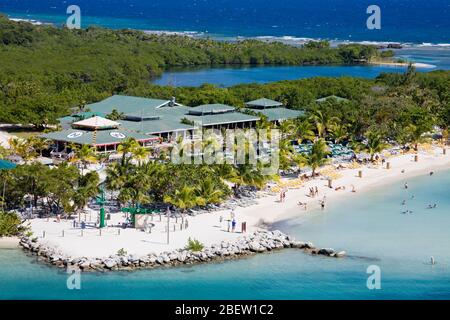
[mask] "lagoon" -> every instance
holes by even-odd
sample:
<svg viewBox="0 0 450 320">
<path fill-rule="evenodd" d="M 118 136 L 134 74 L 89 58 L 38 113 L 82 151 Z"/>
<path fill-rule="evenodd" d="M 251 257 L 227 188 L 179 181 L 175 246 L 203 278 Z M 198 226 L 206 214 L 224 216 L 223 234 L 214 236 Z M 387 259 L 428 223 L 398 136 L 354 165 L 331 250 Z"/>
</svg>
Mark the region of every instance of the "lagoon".
<svg viewBox="0 0 450 320">
<path fill-rule="evenodd" d="M 114 272 L 103 274 L 81 274 L 81 290 L 68 290 L 66 285 L 67 275 L 64 271 L 35 262 L 35 258 L 27 256 L 21 250 L 0 250 L 0 299 L 450 299 L 450 235 L 447 230 L 450 225 L 450 198 L 448 194 L 450 183 L 450 171 L 438 171 L 432 176 L 422 176 L 408 180 L 409 190 L 403 190 L 403 180 L 387 186 L 374 188 L 371 192 L 358 195 L 351 200 L 332 204 L 324 211 L 312 212 L 306 217 L 281 222 L 273 227 L 293 235 L 300 240 L 310 240 L 318 246 L 326 246 L 346 250 L 349 256 L 343 259 L 335 259 L 306 255 L 302 251 L 292 249 L 247 258 L 243 260 L 168 269 L 145 270 L 132 272 Z M 369 265 L 379 265 L 382 273 L 381 290 L 369 290 L 366 286 L 367 275 L 366 270 Z M 401 200 L 407 200 L 407 205 L 412 214 L 402 214 Z M 437 209 L 425 209 L 429 203 L 438 203 Z M 438 263 L 433 266 L 428 263 L 432 254 Z"/>
<path fill-rule="evenodd" d="M 215 85 L 221 87 L 228 87 L 239 84 L 246 83 L 265 83 L 286 80 L 292 80 L 316 77 L 341 77 L 345 76 L 367 78 L 374 78 L 384 72 L 395 72 L 400 73 L 405 71 L 407 67 L 391 66 L 369 65 L 347 66 L 338 65 L 334 66 L 243 66 L 182 68 L 168 70 L 151 83 L 159 85 L 184 86 L 191 86 L 195 87 L 206 83 Z M 417 70 L 421 72 L 427 72 L 437 70 L 450 70 L 450 48 L 440 47 L 413 47 L 405 49 L 396 50 L 396 58 L 401 58 L 407 61 L 429 64 L 434 67 L 428 68 L 418 68 Z"/>
</svg>

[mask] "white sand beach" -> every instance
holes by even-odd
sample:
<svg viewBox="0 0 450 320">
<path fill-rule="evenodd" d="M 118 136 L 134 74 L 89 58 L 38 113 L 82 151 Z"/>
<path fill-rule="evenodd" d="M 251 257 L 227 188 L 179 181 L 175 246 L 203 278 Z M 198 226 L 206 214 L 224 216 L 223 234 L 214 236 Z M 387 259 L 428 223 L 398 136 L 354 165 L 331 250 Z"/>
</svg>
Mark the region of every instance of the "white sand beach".
<svg viewBox="0 0 450 320">
<path fill-rule="evenodd" d="M 327 208 L 333 206 L 339 200 L 351 201 L 352 197 L 370 192 L 371 188 L 396 181 L 406 181 L 412 177 L 433 171 L 438 175 L 440 170 L 450 169 L 450 153 L 444 155 L 441 146 L 427 151 L 419 151 L 418 156 L 419 161 L 415 163 L 413 154 L 394 156 L 386 160 L 390 163 L 390 169 L 380 165 L 368 167 L 342 169 L 338 171 L 339 177 L 332 182 L 333 187 L 329 189 L 327 180 L 319 178 L 308 181 L 301 188 L 287 190 L 286 200 L 281 203 L 278 195 L 268 196 L 257 200 L 257 204 L 244 208 L 236 208 L 235 213 L 237 228 L 235 233 L 228 232 L 228 224 L 226 220 L 230 218 L 230 210 L 219 211 L 187 217 L 189 224 L 188 228 L 184 230 L 179 230 L 180 221 L 170 220 L 169 244 L 167 244 L 167 235 L 166 231 L 167 219 L 163 216 L 161 222 L 156 215 L 152 221 L 155 225 L 151 233 L 147 233 L 133 229 L 120 229 L 116 227 L 103 228 L 101 236 L 99 230 L 93 227 L 86 228 L 81 235 L 81 228 L 73 228 L 73 221 L 60 221 L 41 219 L 34 219 L 30 222 L 34 235 L 38 237 L 40 242 L 59 248 L 61 252 L 72 257 L 104 257 L 115 254 L 122 248 L 129 254 L 135 254 L 140 255 L 152 253 L 158 254 L 162 252 L 185 247 L 189 237 L 197 239 L 206 245 L 216 244 L 222 241 L 231 241 L 243 235 L 240 231 L 242 222 L 247 222 L 247 234 L 257 230 L 261 222 L 268 224 L 285 219 L 301 216 L 307 216 L 309 211 L 320 208 L 320 202 L 326 197 L 325 204 Z M 112 214 L 112 219 L 107 223 L 111 224 L 124 220 L 122 213 Z M 312 198 L 307 195 L 310 187 L 318 187 L 318 196 Z M 96 221 L 96 213 L 92 212 L 81 219 Z M 307 210 L 298 205 L 299 201 L 307 204 Z M 362 177 L 358 177 L 358 170 L 362 170 Z M 309 239 L 297 239 L 305 242 Z M 223 222 L 219 223 L 222 215 Z M 172 231 L 175 224 L 176 231 Z M 340 187 L 338 191 L 333 188 Z M 352 192 L 353 186 L 356 192 Z"/>
<path fill-rule="evenodd" d="M 16 237 L 0 237 L 0 249 L 18 248 L 20 239 Z"/>
<path fill-rule="evenodd" d="M 385 61 L 387 62 L 379 61 L 373 61 L 375 62 L 370 62 L 370 64 L 377 65 L 392 66 L 405 67 L 409 66 L 409 63 L 407 62 L 391 62 Z M 436 66 L 431 64 L 421 63 L 419 63 L 415 62 L 417 63 L 412 63 L 412 66 L 416 68 L 427 69 L 437 68 L 436 67 Z"/>
</svg>

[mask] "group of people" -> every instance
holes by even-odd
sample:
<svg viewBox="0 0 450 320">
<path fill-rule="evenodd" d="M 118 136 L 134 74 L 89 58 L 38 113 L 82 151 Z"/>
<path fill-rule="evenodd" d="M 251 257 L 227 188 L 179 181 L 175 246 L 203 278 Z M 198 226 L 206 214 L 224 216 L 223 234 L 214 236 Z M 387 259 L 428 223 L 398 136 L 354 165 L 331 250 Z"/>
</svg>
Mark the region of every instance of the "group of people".
<svg viewBox="0 0 450 320">
<path fill-rule="evenodd" d="M 437 204 L 436 203 L 430 204 L 432 203 L 428 204 L 427 209 L 432 209 L 437 208 Z M 406 208 L 406 209 L 401 212 L 404 214 L 409 213 L 413 213 L 413 211 Z M 404 188 L 406 191 L 409 187 L 408 182 L 405 182 L 404 184 Z M 402 202 L 402 206 L 406 206 L 406 200 L 403 200 Z M 434 171 L 430 171 L 429 174 L 431 176 L 435 175 L 434 174 Z M 413 199 L 416 197 L 413 195 L 411 195 L 411 199 Z"/>
<path fill-rule="evenodd" d="M 309 195 L 307 196 L 311 197 L 314 197 L 319 195 L 319 191 L 317 186 L 313 187 L 310 187 L 309 190 Z"/>
<path fill-rule="evenodd" d="M 234 209 L 233 209 L 230 214 L 230 218 L 227 221 L 227 232 L 236 232 L 237 221 L 235 215 Z M 242 232 L 246 232 L 246 224 L 244 221 L 242 224 Z M 224 221 L 223 216 L 220 216 L 220 225 L 222 225 L 223 219 Z"/>
</svg>

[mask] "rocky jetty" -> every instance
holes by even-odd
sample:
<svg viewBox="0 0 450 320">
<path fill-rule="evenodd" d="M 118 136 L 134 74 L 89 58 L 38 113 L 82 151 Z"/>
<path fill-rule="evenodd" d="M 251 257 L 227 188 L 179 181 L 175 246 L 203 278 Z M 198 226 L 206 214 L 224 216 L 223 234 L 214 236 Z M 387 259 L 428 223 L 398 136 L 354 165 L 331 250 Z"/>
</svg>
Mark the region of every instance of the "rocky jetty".
<svg viewBox="0 0 450 320">
<path fill-rule="evenodd" d="M 41 243 L 36 238 L 22 237 L 20 243 L 22 248 L 38 256 L 39 259 L 61 268 L 74 268 L 83 271 L 91 271 L 130 270 L 148 268 L 164 267 L 221 261 L 230 259 L 234 259 L 251 255 L 258 253 L 264 253 L 287 248 L 301 249 L 310 254 L 320 255 L 337 258 L 345 256 L 345 251 L 337 252 L 330 248 L 317 248 L 310 242 L 306 242 L 298 241 L 278 230 L 272 231 L 262 230 L 249 235 L 244 236 L 232 242 L 223 242 L 203 248 L 201 251 L 194 251 L 182 249 L 156 254 L 138 255 L 122 253 L 103 258 L 78 257 L 76 258 L 70 257 L 58 250 Z"/>
</svg>

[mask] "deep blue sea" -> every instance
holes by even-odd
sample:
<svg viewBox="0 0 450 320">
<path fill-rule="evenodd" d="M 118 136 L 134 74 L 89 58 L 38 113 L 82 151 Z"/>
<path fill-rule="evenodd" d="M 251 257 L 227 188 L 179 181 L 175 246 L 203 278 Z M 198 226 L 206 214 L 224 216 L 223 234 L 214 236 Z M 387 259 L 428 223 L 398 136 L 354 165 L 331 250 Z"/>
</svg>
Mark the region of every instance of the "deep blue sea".
<svg viewBox="0 0 450 320">
<path fill-rule="evenodd" d="M 71 4 L 77 4 L 81 9 L 83 28 L 93 24 L 114 28 L 131 28 L 149 30 L 191 31 L 214 36 L 234 37 L 238 36 L 251 37 L 261 36 L 321 38 L 347 40 L 394 41 L 420 43 L 450 43 L 450 4 L 448 0 L 283 0 L 276 1 L 268 0 L 139 0 L 78 0 L 74 1 L 58 0 L 0 0 L 0 11 L 15 17 L 40 20 L 62 25 L 66 19 L 66 8 Z M 368 30 L 365 22 L 369 16 L 366 12 L 368 5 L 377 4 L 381 10 L 381 30 Z"/>
<path fill-rule="evenodd" d="M 409 188 L 405 190 L 402 181 L 373 189 L 370 193 L 356 194 L 354 198 L 328 203 L 326 210 L 309 213 L 308 217 L 281 222 L 274 227 L 293 235 L 298 239 L 309 240 L 318 246 L 346 250 L 349 255 L 345 258 L 339 259 L 308 255 L 299 250 L 291 249 L 269 254 L 263 254 L 236 261 L 176 268 L 100 274 L 81 274 L 81 290 L 67 290 L 67 273 L 39 263 L 19 250 L 0 250 L 0 299 L 450 299 L 450 198 L 448 194 L 450 182 L 450 171 L 437 171 L 433 176 L 425 175 L 408 180 Z M 369 290 L 366 284 L 368 276 L 367 267 L 376 265 L 381 270 L 381 290 Z M 400 203 L 407 200 L 407 207 L 413 214 L 401 214 L 406 208 Z M 438 264 L 429 265 L 430 256 L 434 256 Z M 427 204 L 437 203 L 436 209 L 427 209 Z"/>
</svg>

